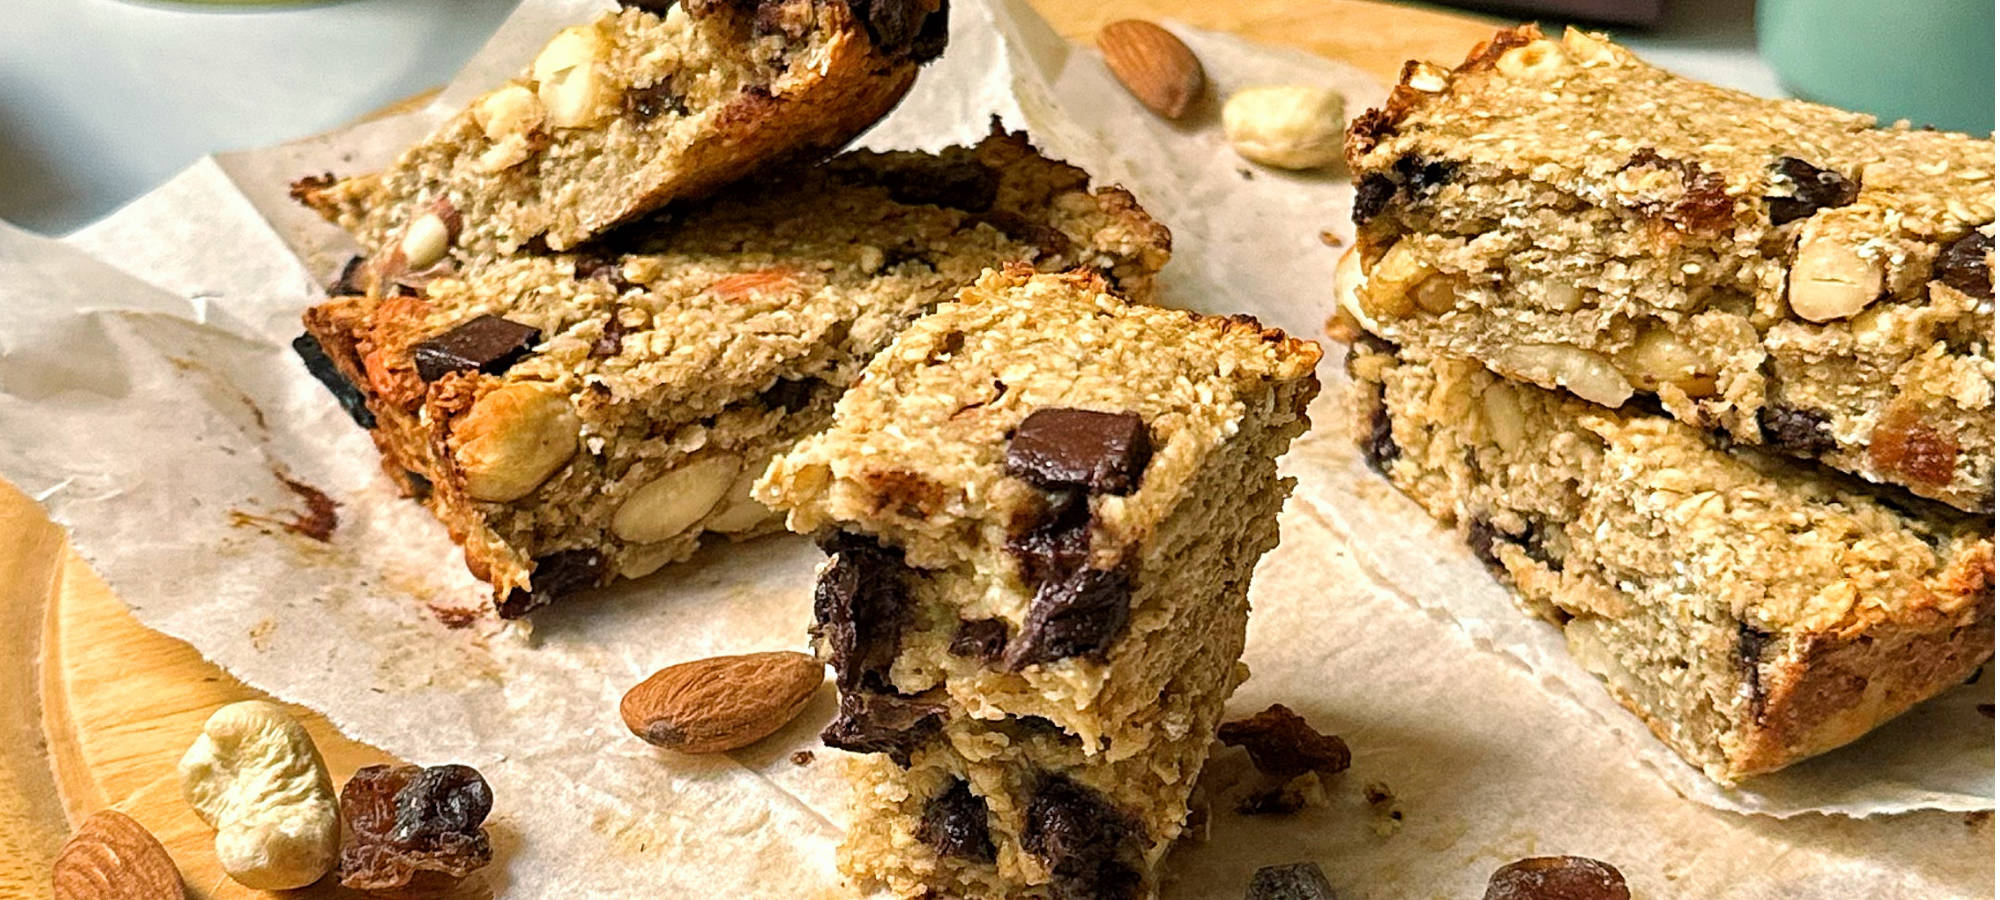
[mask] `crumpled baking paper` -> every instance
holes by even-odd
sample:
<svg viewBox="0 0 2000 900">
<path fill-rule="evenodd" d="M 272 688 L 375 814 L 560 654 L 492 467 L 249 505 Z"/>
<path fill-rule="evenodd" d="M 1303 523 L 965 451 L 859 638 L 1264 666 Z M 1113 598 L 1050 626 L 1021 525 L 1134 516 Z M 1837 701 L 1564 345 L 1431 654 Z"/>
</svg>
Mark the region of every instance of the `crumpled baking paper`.
<svg viewBox="0 0 2000 900">
<path fill-rule="evenodd" d="M 100 223 L 59 242 L 0 226 L 0 474 L 39 500 L 145 624 L 183 639 L 251 685 L 325 712 L 346 734 L 418 763 L 471 763 L 494 784 L 497 864 L 482 876 L 502 896 L 845 896 L 830 862 L 845 817 L 837 751 L 791 763 L 831 713 L 830 688 L 785 731 L 738 754 L 697 758 L 660 752 L 626 735 L 615 709 L 624 690 L 665 664 L 716 654 L 804 647 L 815 549 L 789 535 L 709 548 L 688 564 L 538 613 L 531 628 L 484 618 L 456 630 L 442 623 L 485 600 L 440 526 L 383 480 L 374 449 L 290 354 L 299 314 L 351 250 L 344 237 L 286 199 L 285 184 L 301 174 L 377 167 L 442 115 L 517 68 L 552 31 L 599 8 L 579 0 L 529 0 L 429 108 L 295 144 L 208 159 Z M 1641 896 L 1991 896 L 1991 827 L 1955 813 L 1992 806 L 1991 679 L 1936 699 L 1854 746 L 1731 791 L 1712 785 L 1658 744 L 1565 655 L 1556 632 L 1522 615 L 1465 549 L 1360 465 L 1347 431 L 1338 348 L 1329 347 L 1316 423 L 1285 463 L 1302 483 L 1254 587 L 1248 681 L 1231 705 L 1240 714 L 1282 701 L 1350 741 L 1354 769 L 1328 783 L 1329 806 L 1261 820 L 1216 809 L 1209 838 L 1176 849 L 1167 897 L 1237 897 L 1257 865 L 1318 859 L 1344 897 L 1472 896 L 1496 866 L 1527 854 L 1580 853 L 1619 864 Z M 956 0 L 951 47 L 897 112 L 863 138 L 870 148 L 933 148 L 978 140 L 992 115 L 1028 131 L 1047 152 L 1130 188 L 1175 234 L 1175 258 L 1163 277 L 1164 301 L 1212 312 L 1249 312 L 1302 336 L 1320 333 L 1338 243 L 1351 239 L 1347 187 L 1337 172 L 1298 176 L 1249 165 L 1225 147 L 1211 108 L 1186 125 L 1155 119 L 1112 82 L 1094 53 L 1067 45 L 1020 0 Z M 1339 88 L 1353 114 L 1382 99 L 1384 86 L 1338 62 L 1176 27 L 1205 63 L 1219 97 L 1250 83 L 1309 82 Z M 338 502 L 339 526 L 325 544 L 284 528 L 304 507 L 286 480 L 317 487 Z M 1241 751 L 1222 750 L 1211 774 L 1241 773 Z"/>
</svg>

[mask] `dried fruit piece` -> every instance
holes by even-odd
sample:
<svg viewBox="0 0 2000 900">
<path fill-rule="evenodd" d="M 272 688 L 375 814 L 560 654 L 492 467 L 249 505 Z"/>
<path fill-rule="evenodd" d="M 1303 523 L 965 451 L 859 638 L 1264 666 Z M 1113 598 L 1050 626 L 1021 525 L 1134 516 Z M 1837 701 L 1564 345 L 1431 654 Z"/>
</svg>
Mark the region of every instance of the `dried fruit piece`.
<svg viewBox="0 0 2000 900">
<path fill-rule="evenodd" d="M 1124 495 L 1136 490 L 1152 453 L 1150 434 L 1143 419 L 1137 413 L 1061 408 L 1036 409 L 1023 420 L 1010 439 L 1005 455 L 1005 473 L 1048 490 L 1081 489 L 1093 494 Z"/>
<path fill-rule="evenodd" d="M 1112 74 L 1138 99 L 1152 111 L 1168 119 L 1177 119 L 1186 114 L 1206 84 L 1205 72 L 1199 60 L 1182 41 L 1157 24 L 1142 20 L 1121 20 L 1106 25 L 1098 32 L 1097 43 Z"/>
<path fill-rule="evenodd" d="M 820 735 L 825 745 L 858 753 L 882 752 L 901 765 L 907 766 L 914 750 L 942 729 L 946 707 L 942 699 L 923 695 L 912 697 L 862 690 L 842 692 L 838 716 Z"/>
<path fill-rule="evenodd" d="M 1774 227 L 1810 216 L 1820 209 L 1844 206 L 1852 203 L 1858 197 L 1859 185 L 1836 172 L 1821 169 L 1795 157 L 1782 157 L 1772 167 L 1772 186 L 1778 193 L 1765 197 L 1768 219 Z"/>
<path fill-rule="evenodd" d="M 184 893 L 183 881 L 172 859 L 156 838 L 137 822 L 117 810 L 103 809 L 90 815 L 62 847 L 55 860 L 52 873 L 54 900 L 182 900 Z"/>
<path fill-rule="evenodd" d="M 1022 842 L 1026 849 L 1043 860 L 1050 868 L 1056 898 L 1097 898 L 1119 900 L 1136 897 L 1142 879 L 1125 858 L 1139 827 L 1124 813 L 1111 805 L 1095 792 L 1059 775 L 1045 774 L 1026 808 Z"/>
<path fill-rule="evenodd" d="M 1993 297 L 1992 268 L 1988 261 L 1993 251 L 1993 237 L 1974 231 L 1955 241 L 1940 254 L 1934 265 L 1933 278 L 1970 296 L 1989 299 Z"/>
<path fill-rule="evenodd" d="M 900 643 L 902 629 L 909 615 L 907 571 L 900 551 L 882 546 L 864 535 L 841 533 L 827 540 L 821 548 L 832 556 L 816 582 L 814 594 L 815 634 L 822 642 L 835 672 L 836 684 L 844 692 L 888 687 L 888 671 Z"/>
<path fill-rule="evenodd" d="M 916 833 L 917 838 L 933 848 L 940 856 L 955 857 L 991 863 L 996 858 L 996 850 L 991 838 L 987 805 L 984 799 L 972 793 L 967 782 L 960 779 L 927 803 Z"/>
<path fill-rule="evenodd" d="M 713 753 L 739 749 L 774 733 L 798 715 L 824 679 L 824 666 L 807 654 L 789 651 L 774 651 L 695 660 L 663 668 L 627 692 L 619 707 L 624 723 L 637 736 L 654 745 L 687 753 Z"/>
<path fill-rule="evenodd" d="M 1872 462 L 1884 472 L 1897 473 L 1918 484 L 1941 486 L 1951 482 L 1960 450 L 1955 440 L 1928 425 L 1914 406 L 1906 403 L 1896 403 L 1884 414 L 1871 434 L 1869 449 Z"/>
<path fill-rule="evenodd" d="M 412 350 L 413 360 L 420 378 L 428 384 L 453 372 L 476 370 L 489 374 L 499 374 L 527 355 L 539 340 L 540 331 L 530 326 L 489 314 L 476 317 L 415 345 Z"/>
<path fill-rule="evenodd" d="M 345 828 L 337 871 L 340 884 L 354 890 L 416 895 L 442 892 L 491 861 L 492 851 L 483 823 L 493 807 L 490 787 L 474 768 L 456 764 L 431 767 L 374 765 L 360 768 L 340 791 L 340 812 Z"/>
<path fill-rule="evenodd" d="M 1319 865 L 1313 862 L 1301 862 L 1291 864 L 1268 866 L 1257 869 L 1244 900 L 1334 900 L 1335 894 Z"/>
<path fill-rule="evenodd" d="M 1631 894 L 1620 871 L 1609 864 L 1583 857 L 1562 856 L 1527 858 L 1504 866 L 1491 876 L 1483 900 L 1630 900 Z"/>
<path fill-rule="evenodd" d="M 1263 773 L 1284 778 L 1292 778 L 1310 771 L 1330 775 L 1346 770 L 1351 758 L 1349 750 L 1340 737 L 1320 734 L 1301 717 L 1282 704 L 1274 704 L 1265 710 L 1247 719 L 1223 723 L 1217 735 L 1226 746 L 1241 746 L 1248 752 L 1255 767 Z"/>
</svg>

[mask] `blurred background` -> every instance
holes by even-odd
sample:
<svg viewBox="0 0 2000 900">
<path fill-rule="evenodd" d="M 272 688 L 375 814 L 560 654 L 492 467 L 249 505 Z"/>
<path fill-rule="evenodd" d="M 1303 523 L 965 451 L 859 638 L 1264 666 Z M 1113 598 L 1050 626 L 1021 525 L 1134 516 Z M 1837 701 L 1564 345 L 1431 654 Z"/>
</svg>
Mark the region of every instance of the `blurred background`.
<svg viewBox="0 0 2000 900">
<path fill-rule="evenodd" d="M 7 9 L 0 17 L 0 218 L 41 233 L 62 234 L 96 219 L 211 152 L 271 144 L 327 130 L 442 83 L 483 43 L 518 0 L 346 0 L 342 2 L 189 2 L 185 0 L 0 0 Z M 1657 64 L 1690 75 L 1766 96 L 1797 96 L 1943 128 L 1987 134 L 1994 124 L 1994 4 L 1987 0 L 1490 0 L 1469 0 L 1451 5 L 1502 19 L 1586 23 L 1606 29 Z M 1195 21 L 1203 0 L 1119 4 L 1120 10 Z"/>
</svg>

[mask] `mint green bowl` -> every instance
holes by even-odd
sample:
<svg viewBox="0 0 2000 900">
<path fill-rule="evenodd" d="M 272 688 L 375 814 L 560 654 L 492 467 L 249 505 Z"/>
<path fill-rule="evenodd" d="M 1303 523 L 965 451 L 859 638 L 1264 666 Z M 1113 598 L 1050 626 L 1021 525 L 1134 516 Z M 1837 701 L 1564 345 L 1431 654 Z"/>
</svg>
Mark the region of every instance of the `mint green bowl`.
<svg viewBox="0 0 2000 900">
<path fill-rule="evenodd" d="M 1994 123 L 1995 6 L 1992 0 L 1758 0 L 1757 9 L 1758 48 L 1790 91 L 1806 99 L 1876 115 L 1886 123 L 1897 119 L 1975 134 L 1991 134 Z"/>
</svg>

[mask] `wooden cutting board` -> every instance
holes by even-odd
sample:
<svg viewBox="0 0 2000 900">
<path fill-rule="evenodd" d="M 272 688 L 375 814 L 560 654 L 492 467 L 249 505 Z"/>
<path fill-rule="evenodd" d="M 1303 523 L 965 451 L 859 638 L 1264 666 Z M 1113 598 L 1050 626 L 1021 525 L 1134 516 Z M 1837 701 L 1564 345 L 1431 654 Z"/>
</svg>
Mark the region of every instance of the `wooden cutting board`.
<svg viewBox="0 0 2000 900">
<path fill-rule="evenodd" d="M 175 765 L 209 714 L 223 704 L 262 696 L 204 661 L 188 644 L 147 630 L 69 548 L 63 535 L 29 498 L 0 481 L 0 896 L 45 896 L 53 858 L 75 822 L 105 806 L 121 809 L 155 833 L 178 862 L 192 898 L 264 897 L 225 878 L 214 860 L 211 830 L 197 819 L 180 797 Z M 1390 84 L 1406 58 L 1454 61 L 1493 31 L 1496 23 L 1467 16 L 1354 0 L 1031 0 L 1066 36 L 1086 42 L 1100 25 L 1123 18 L 1171 18 L 1272 43 L 1293 45 L 1354 64 Z M 360 766 L 393 760 L 381 751 L 344 738 L 316 713 L 294 707 L 318 743 L 339 783 Z M 361 896 L 332 887 L 285 894 L 295 897 Z M 475 883 L 462 892 L 472 897 L 483 893 Z"/>
</svg>

